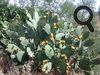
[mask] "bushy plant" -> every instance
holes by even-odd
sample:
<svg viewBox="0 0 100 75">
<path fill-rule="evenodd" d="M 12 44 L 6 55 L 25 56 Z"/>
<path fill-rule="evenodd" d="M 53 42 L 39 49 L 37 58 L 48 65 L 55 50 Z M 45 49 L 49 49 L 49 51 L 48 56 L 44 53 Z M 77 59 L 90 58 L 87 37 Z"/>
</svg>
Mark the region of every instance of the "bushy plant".
<svg viewBox="0 0 100 75">
<path fill-rule="evenodd" d="M 33 61 L 37 63 L 32 65 L 34 65 L 33 70 L 36 64 L 37 65 L 38 65 L 41 70 L 46 73 L 50 72 L 51 70 L 51 69 L 55 68 L 55 69 L 59 70 L 60 75 L 70 75 L 74 73 L 79 73 L 80 71 L 81 70 L 85 72 L 86 73 L 90 73 L 91 70 L 92 58 L 88 51 L 89 51 L 89 47 L 93 45 L 94 44 L 93 39 L 89 38 L 89 33 L 88 31 L 84 31 L 84 28 L 81 26 L 75 26 L 71 23 L 66 22 L 62 19 L 60 18 L 58 14 L 51 12 L 53 11 L 45 10 L 40 10 L 36 8 L 34 8 L 34 13 L 32 14 L 31 15 L 27 9 L 23 9 L 11 6 L 9 8 L 9 6 L 5 9 L 1 8 L 0 23 L 0 41 L 7 46 L 6 50 L 10 55 L 11 60 L 15 62 L 17 62 L 18 65 L 22 65 L 26 62 L 30 60 L 35 60 Z"/>
</svg>

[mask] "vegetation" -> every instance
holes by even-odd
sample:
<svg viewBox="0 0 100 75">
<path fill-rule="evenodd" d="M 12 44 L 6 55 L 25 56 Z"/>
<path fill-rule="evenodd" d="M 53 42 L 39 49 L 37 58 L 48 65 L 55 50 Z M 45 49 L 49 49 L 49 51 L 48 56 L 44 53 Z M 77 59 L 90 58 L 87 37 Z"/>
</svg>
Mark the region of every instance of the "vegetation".
<svg viewBox="0 0 100 75">
<path fill-rule="evenodd" d="M 58 13 L 56 13 L 49 9 L 41 9 L 36 7 L 32 8 L 28 7 L 24 8 L 22 8 L 15 6 L 10 6 L 6 3 L 7 4 L 3 3 L 4 4 L 0 4 L 3 7 L 0 7 L 0 72 L 1 70 L 0 74 L 20 75 L 73 75 L 77 74 L 82 75 L 88 75 L 93 74 L 94 71 L 92 71 L 96 65 L 100 64 L 100 60 L 97 59 L 93 54 L 94 52 L 90 49 L 94 46 L 94 42 L 93 38 L 90 37 L 89 32 L 84 29 L 84 27 L 74 25 L 75 23 L 68 20 L 69 21 L 64 21 L 66 20 L 61 18 L 64 16 L 62 16 Z M 48 0 L 47 0 L 47 1 L 51 2 Z M 71 12 L 73 11 L 68 11 Z M 71 15 L 73 14 L 68 14 Z"/>
</svg>

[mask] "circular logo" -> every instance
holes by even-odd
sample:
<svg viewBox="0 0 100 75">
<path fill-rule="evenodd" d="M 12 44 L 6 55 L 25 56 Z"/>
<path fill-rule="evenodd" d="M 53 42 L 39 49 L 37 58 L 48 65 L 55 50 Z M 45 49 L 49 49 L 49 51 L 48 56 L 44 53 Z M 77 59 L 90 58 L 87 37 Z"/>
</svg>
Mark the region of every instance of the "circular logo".
<svg viewBox="0 0 100 75">
<path fill-rule="evenodd" d="M 89 7 L 85 6 L 80 6 L 77 8 L 76 9 L 74 12 L 74 19 L 78 24 L 83 25 L 87 25 L 87 26 L 91 32 L 94 32 L 94 29 L 90 22 L 91 22 L 91 21 L 93 18 L 93 13 L 91 9 Z M 88 20 L 84 21 L 84 22 L 79 20 L 77 16 L 77 13 L 81 10 L 83 9 L 88 11 L 90 16 L 89 16 Z"/>
</svg>

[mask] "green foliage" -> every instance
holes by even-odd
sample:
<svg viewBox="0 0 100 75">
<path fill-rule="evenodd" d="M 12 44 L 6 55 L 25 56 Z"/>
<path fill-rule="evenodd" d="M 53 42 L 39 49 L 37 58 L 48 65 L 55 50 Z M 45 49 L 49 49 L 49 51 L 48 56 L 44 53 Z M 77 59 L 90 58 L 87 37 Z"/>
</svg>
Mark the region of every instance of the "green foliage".
<svg viewBox="0 0 100 75">
<path fill-rule="evenodd" d="M 16 51 L 19 50 L 20 50 L 20 48 L 14 44 L 8 44 L 7 49 L 10 53 L 13 53 L 16 49 Z"/>
<path fill-rule="evenodd" d="M 91 69 L 90 70 L 89 59 L 87 58 L 83 58 L 78 61 L 80 61 L 79 64 L 80 68 L 84 69 L 85 70 L 90 71 Z"/>
<path fill-rule="evenodd" d="M 19 40 L 20 40 L 22 45 L 24 46 L 22 47 L 26 47 L 29 43 L 29 41 L 24 37 L 20 37 Z"/>
<path fill-rule="evenodd" d="M 8 7 L 5 9 L 1 8 L 6 11 L 8 12 L 1 11 L 6 15 L 0 15 L 1 18 L 0 23 L 1 24 L 0 29 L 0 41 L 6 45 L 7 47 L 6 51 L 7 51 L 12 54 L 10 54 L 11 58 L 16 60 L 17 63 L 24 64 L 26 60 L 27 61 L 31 59 L 33 60 L 35 58 L 39 65 L 40 63 L 41 65 L 41 70 L 45 72 L 46 73 L 50 72 L 52 68 L 59 68 L 60 72 L 61 70 L 61 75 L 66 75 L 66 71 L 70 71 L 70 69 L 75 69 L 75 66 L 73 65 L 77 64 L 80 65 L 77 67 L 79 68 L 90 71 L 90 65 L 92 64 L 89 64 L 90 60 L 86 60 L 90 58 L 88 53 L 89 47 L 90 47 L 94 44 L 93 40 L 89 38 L 89 32 L 85 32 L 82 30 L 84 30 L 82 26 L 78 26 L 76 27 L 71 23 L 66 22 L 61 19 L 58 20 L 59 15 L 52 12 L 48 10 L 40 10 L 36 8 L 34 8 L 34 12 L 32 16 L 27 9 L 23 9 L 15 7 L 14 8 L 10 7 Z M 87 67 L 89 68 L 85 68 L 84 65 Z M 9 16 L 6 16 L 7 15 Z M 79 64 L 78 63 L 79 61 Z"/>
<path fill-rule="evenodd" d="M 86 40 L 89 36 L 89 31 L 85 31 L 83 35 L 83 40 Z"/>
<path fill-rule="evenodd" d="M 54 57 L 54 50 L 52 49 L 53 48 L 48 45 L 46 45 L 45 48 L 45 53 L 47 56 L 47 57 L 51 59 L 52 57 L 53 55 Z"/>
<path fill-rule="evenodd" d="M 65 12 L 68 16 L 72 16 L 74 12 L 75 8 L 75 5 L 70 1 L 66 0 L 66 1 L 61 7 L 62 13 L 65 14 Z"/>
<path fill-rule="evenodd" d="M 89 47 L 87 46 L 92 46 L 94 43 L 92 39 L 89 39 L 84 42 L 84 46 Z"/>
<path fill-rule="evenodd" d="M 18 51 L 16 56 L 17 56 L 18 61 L 21 62 L 22 60 L 22 59 L 24 52 L 22 51 Z"/>
<path fill-rule="evenodd" d="M 78 26 L 76 29 L 76 33 L 79 37 L 81 35 L 83 31 L 82 26 Z"/>
</svg>

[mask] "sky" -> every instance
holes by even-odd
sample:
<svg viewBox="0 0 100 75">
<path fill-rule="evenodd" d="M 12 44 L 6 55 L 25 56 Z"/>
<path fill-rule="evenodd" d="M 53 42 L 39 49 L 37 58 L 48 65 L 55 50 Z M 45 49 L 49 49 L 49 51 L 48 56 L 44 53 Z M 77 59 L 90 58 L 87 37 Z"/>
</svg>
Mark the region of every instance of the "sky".
<svg viewBox="0 0 100 75">
<path fill-rule="evenodd" d="M 100 0 L 96 0 L 96 6 L 95 4 L 96 9 L 97 11 L 100 5 Z"/>
<path fill-rule="evenodd" d="M 100 0 L 94 0 L 96 1 L 95 8 L 96 8 L 95 11 L 98 11 L 98 9 L 100 5 Z M 75 4 L 78 4 L 76 3 L 80 0 L 75 0 Z"/>
<path fill-rule="evenodd" d="M 95 6 L 96 10 L 97 11 L 100 5 L 100 0 L 95 0 L 96 2 Z M 14 4 L 14 1 L 17 2 L 20 0 L 10 0 L 10 3 L 13 4 Z M 78 4 L 76 3 L 80 0 L 75 0 L 75 4 Z M 62 1 L 63 0 L 61 0 L 61 1 Z"/>
</svg>

